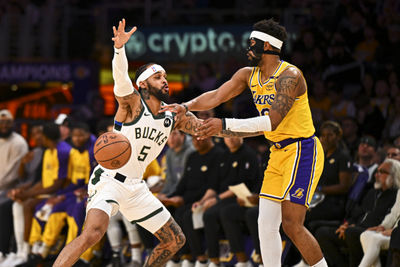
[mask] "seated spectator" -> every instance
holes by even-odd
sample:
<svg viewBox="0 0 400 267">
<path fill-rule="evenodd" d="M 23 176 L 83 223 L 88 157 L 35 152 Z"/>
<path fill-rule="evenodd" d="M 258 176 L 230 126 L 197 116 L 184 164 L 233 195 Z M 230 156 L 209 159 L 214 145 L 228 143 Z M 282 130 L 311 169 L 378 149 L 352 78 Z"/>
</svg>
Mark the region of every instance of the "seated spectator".
<svg viewBox="0 0 400 267">
<path fill-rule="evenodd" d="M 167 143 L 169 148 L 166 154 L 166 171 L 165 183 L 163 187 L 160 192 L 164 197 L 168 196 L 174 192 L 178 183 L 182 177 L 186 162 L 189 155 L 194 152 L 194 148 L 191 141 L 191 138 L 184 133 L 179 130 L 174 129 L 168 139 Z"/>
<path fill-rule="evenodd" d="M 400 161 L 400 148 L 398 148 L 394 146 L 390 146 L 387 150 L 386 154 L 386 158 L 393 159 Z"/>
<path fill-rule="evenodd" d="M 344 142 L 350 153 L 351 159 L 354 159 L 357 152 L 358 147 L 360 140 L 359 136 L 358 135 L 358 131 L 359 129 L 357 121 L 354 117 L 346 117 L 341 120 L 341 125 L 343 133 L 342 139 Z"/>
<path fill-rule="evenodd" d="M 337 229 L 336 227 L 324 226 L 317 229 L 316 233 L 316 237 L 327 260 L 329 266 L 339 267 L 348 266 L 353 267 L 358 266 L 363 255 L 360 240 L 360 234 L 368 228 L 379 224 L 390 210 L 395 202 L 397 193 L 397 188 L 391 176 L 395 174 L 389 170 L 391 163 L 385 161 L 379 166 L 375 176 L 375 181 L 374 188 L 370 189 L 362 200 L 361 205 L 357 205 L 352 209 L 350 217 L 346 220 Z M 347 250 L 349 259 L 343 254 L 343 250 Z"/>
<path fill-rule="evenodd" d="M 386 250 L 389 248 L 390 238 L 393 230 L 397 225 L 400 219 L 400 190 L 398 190 L 395 204 L 393 206 L 389 214 L 387 214 L 382 222 L 377 226 L 370 227 L 365 231 L 361 234 L 360 239 L 364 254 L 359 267 L 382 266 L 380 260 L 379 253 L 380 255 L 380 250 Z M 390 176 L 394 182 L 397 188 L 400 188 L 400 162 L 396 160 L 390 159 L 385 160 L 389 168 L 387 170 L 382 168 L 378 171 L 382 172 L 382 174 Z M 391 174 L 385 173 L 387 172 Z"/>
<path fill-rule="evenodd" d="M 243 183 L 249 188 L 254 188 L 261 175 L 259 170 L 257 156 L 254 150 L 243 143 L 243 138 L 236 137 L 226 138 L 225 136 L 224 141 L 230 152 L 226 152 L 222 160 L 221 167 L 218 177 L 214 177 L 215 179 L 214 185 L 208 189 L 201 200 L 193 204 L 192 209 L 201 204 L 204 211 L 203 217 L 204 225 L 204 231 L 208 256 L 211 262 L 210 266 L 220 266 L 219 253 L 219 240 L 221 236 L 222 230 L 221 214 L 227 206 L 236 203 L 236 198 L 234 194 L 229 188 L 230 185 L 235 185 Z M 243 262 L 238 266 L 249 265 L 247 257 L 239 259 Z"/>
<path fill-rule="evenodd" d="M 322 124 L 320 131 L 320 138 L 325 154 L 324 169 L 317 188 L 317 192 L 324 195 L 324 199 L 317 206 L 310 209 L 306 215 L 305 224 L 311 231 L 313 234 L 314 230 L 311 226 L 312 222 L 318 220 L 343 220 L 345 213 L 345 203 L 352 181 L 352 164 L 349 155 L 339 147 L 342 135 L 342 130 L 339 124 L 333 121 L 327 121 Z"/>
<path fill-rule="evenodd" d="M 197 140 L 197 138 L 192 138 L 193 147 L 197 150 L 189 155 L 182 178 L 179 182 L 174 193 L 169 197 L 159 199 L 168 207 L 175 207 L 174 218 L 182 228 L 188 240 L 179 253 L 183 261 L 182 265 L 188 266 L 195 259 L 203 253 L 202 245 L 202 236 L 200 230 L 193 228 L 192 215 L 191 209 L 193 204 L 201 199 L 218 175 L 218 170 L 220 167 L 220 162 L 223 157 L 223 150 L 214 144 L 211 137 L 201 140 Z M 166 266 L 178 266 L 179 259 L 175 258 L 175 262 L 169 261 Z M 204 264 L 208 259 L 204 258 Z"/>
<path fill-rule="evenodd" d="M 386 266 L 393 267 L 395 267 L 400 266 L 400 229 L 398 225 L 397 227 L 393 229 L 390 239 L 389 248 L 388 262 Z"/>
<path fill-rule="evenodd" d="M 258 226 L 257 222 L 258 218 L 258 208 L 259 194 L 262 183 L 263 177 L 261 174 L 257 177 L 259 181 L 253 184 L 253 188 L 249 188 L 253 194 L 246 199 L 255 207 L 245 207 L 245 199 L 237 198 L 237 202 L 225 206 L 220 212 L 220 218 L 224 233 L 229 242 L 231 251 L 235 254 L 237 262 L 236 267 L 245 267 L 252 266 L 245 252 L 245 233 L 249 232 L 255 251 L 255 256 L 252 261 L 256 260 L 255 264 L 262 264 L 261 258 L 261 254 L 258 235 Z"/>
<path fill-rule="evenodd" d="M 13 200 L 18 202 L 23 203 L 24 213 L 23 217 L 24 219 L 24 241 L 29 242 L 33 220 L 32 220 L 35 209 L 40 202 L 42 207 L 52 193 L 53 194 L 62 188 L 67 177 L 69 153 L 71 148 L 69 144 L 64 141 L 60 141 L 60 131 L 57 125 L 53 123 L 48 123 L 43 126 L 43 144 L 46 148 L 43 154 L 41 180 L 27 189 L 18 188 L 13 190 L 10 195 L 11 195 Z M 41 234 L 41 227 L 37 224 L 39 231 Z M 36 251 L 38 250 L 39 246 L 35 246 Z"/>
<path fill-rule="evenodd" d="M 10 199 L 14 199 L 14 192 L 21 190 L 27 190 L 41 179 L 42 161 L 44 148 L 43 147 L 43 129 L 42 125 L 35 125 L 31 127 L 31 140 L 34 142 L 35 146 L 22 160 L 19 170 L 20 184 L 8 192 L 8 196 Z M 13 266 L 26 261 L 29 253 L 29 243 L 24 241 L 24 212 L 23 203 L 14 200 L 12 208 L 14 227 L 14 233 L 17 249 L 16 253 L 10 253 L 2 264 L 6 266 Z"/>
<path fill-rule="evenodd" d="M 68 224 L 68 230 L 66 242 L 67 244 L 79 235 L 82 229 L 85 215 L 87 188 L 91 170 L 95 167 L 96 164 L 93 153 L 93 148 L 96 138 L 90 134 L 89 126 L 85 123 L 78 122 L 71 124 L 71 140 L 72 148 L 69 149 L 68 164 L 67 185 L 44 203 L 39 204 L 40 209 L 34 214 L 34 229 L 31 234 L 30 241 L 39 247 L 36 251 L 32 251 L 34 257 L 30 260 L 29 265 L 47 257 L 53 245 L 55 245 L 64 226 Z M 93 256 L 89 250 L 88 252 L 82 255 L 81 260 L 87 265 Z M 38 232 L 38 223 L 43 229 L 42 233 Z M 48 208 L 48 213 L 45 212 Z"/>
<path fill-rule="evenodd" d="M 18 172 L 21 161 L 28 151 L 28 145 L 24 138 L 13 130 L 14 122 L 12 114 L 7 110 L 0 110 L 0 166 L 1 170 L 0 179 L 0 255 L 0 261 L 4 260 L 4 254 L 9 252 L 13 221 L 12 220 L 12 203 L 14 202 L 7 197 L 7 191 L 15 186 L 18 182 Z"/>
</svg>

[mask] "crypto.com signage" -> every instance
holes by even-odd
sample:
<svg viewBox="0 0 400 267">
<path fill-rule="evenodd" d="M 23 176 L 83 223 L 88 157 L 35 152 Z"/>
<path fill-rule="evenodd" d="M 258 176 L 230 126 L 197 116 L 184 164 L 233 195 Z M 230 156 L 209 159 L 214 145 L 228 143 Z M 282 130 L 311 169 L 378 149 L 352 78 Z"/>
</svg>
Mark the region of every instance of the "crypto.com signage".
<svg viewBox="0 0 400 267">
<path fill-rule="evenodd" d="M 214 26 L 184 27 L 153 27 L 139 28 L 134 34 L 126 45 L 127 55 L 130 60 L 143 60 L 147 61 L 152 60 L 159 62 L 164 60 L 175 61 L 188 61 L 186 60 L 199 61 L 212 60 L 227 57 L 243 57 L 246 49 L 248 45 L 247 41 L 251 30 L 251 26 Z"/>
</svg>

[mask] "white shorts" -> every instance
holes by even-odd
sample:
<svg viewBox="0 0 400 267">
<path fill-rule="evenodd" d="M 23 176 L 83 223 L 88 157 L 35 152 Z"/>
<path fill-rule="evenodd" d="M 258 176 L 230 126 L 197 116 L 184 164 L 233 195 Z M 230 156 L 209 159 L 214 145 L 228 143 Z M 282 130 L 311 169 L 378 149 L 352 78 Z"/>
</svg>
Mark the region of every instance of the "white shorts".
<svg viewBox="0 0 400 267">
<path fill-rule="evenodd" d="M 96 167 L 90 178 L 88 189 L 89 199 L 88 197 L 87 212 L 94 208 L 102 210 L 110 216 L 114 216 L 119 211 L 132 223 L 136 223 L 154 234 L 158 230 L 170 219 L 171 215 L 161 202 L 151 193 L 146 184 L 142 179 L 134 178 L 127 178 L 123 183 L 116 179 L 101 168 Z"/>
</svg>

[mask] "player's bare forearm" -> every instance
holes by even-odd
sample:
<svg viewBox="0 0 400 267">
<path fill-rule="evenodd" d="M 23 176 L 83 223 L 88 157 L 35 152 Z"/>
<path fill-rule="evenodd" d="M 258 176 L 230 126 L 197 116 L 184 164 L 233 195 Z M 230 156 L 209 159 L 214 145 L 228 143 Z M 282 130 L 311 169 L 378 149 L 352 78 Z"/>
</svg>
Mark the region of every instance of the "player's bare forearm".
<svg viewBox="0 0 400 267">
<path fill-rule="evenodd" d="M 260 131 L 261 132 L 235 132 L 228 130 L 222 130 L 221 132 L 215 135 L 215 136 L 222 137 L 243 137 L 241 138 L 252 137 L 261 135 L 265 134 L 264 133 Z"/>
<path fill-rule="evenodd" d="M 277 93 L 274 101 L 271 107 L 269 114 L 271 121 L 272 130 L 276 129 L 279 124 L 287 114 L 293 105 L 297 96 L 300 93 L 298 92 L 303 90 L 302 75 L 295 69 L 291 68 L 283 72 L 279 77 L 275 85 Z"/>
<path fill-rule="evenodd" d="M 176 128 L 188 134 L 192 135 L 196 135 L 201 124 L 203 120 L 199 119 L 192 113 L 190 112 L 188 112 L 182 116 L 180 120 L 176 126 Z"/>
</svg>

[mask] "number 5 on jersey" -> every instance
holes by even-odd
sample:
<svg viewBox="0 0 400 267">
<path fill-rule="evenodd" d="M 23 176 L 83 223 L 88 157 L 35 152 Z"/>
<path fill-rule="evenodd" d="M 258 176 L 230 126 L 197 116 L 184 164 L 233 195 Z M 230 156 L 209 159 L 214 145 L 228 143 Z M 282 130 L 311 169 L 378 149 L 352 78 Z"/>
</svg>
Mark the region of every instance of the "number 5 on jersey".
<svg viewBox="0 0 400 267">
<path fill-rule="evenodd" d="M 146 158 L 148 154 L 147 150 L 148 150 L 152 147 L 147 146 L 143 146 L 139 154 L 138 159 L 140 161 L 144 161 Z"/>
</svg>

